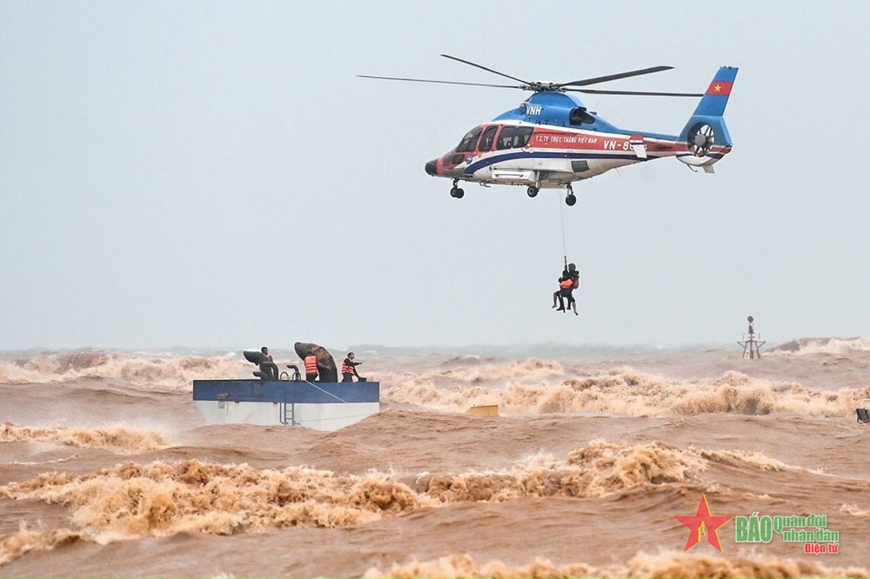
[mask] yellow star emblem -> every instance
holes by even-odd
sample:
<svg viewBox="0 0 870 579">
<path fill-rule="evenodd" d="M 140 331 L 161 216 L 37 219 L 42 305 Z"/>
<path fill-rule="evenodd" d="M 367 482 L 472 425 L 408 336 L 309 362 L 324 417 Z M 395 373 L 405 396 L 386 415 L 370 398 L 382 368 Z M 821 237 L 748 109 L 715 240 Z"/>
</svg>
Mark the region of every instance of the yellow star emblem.
<svg viewBox="0 0 870 579">
<path fill-rule="evenodd" d="M 715 84 L 714 90 L 717 92 L 721 92 L 721 85 L 717 84 L 716 86 Z"/>
</svg>

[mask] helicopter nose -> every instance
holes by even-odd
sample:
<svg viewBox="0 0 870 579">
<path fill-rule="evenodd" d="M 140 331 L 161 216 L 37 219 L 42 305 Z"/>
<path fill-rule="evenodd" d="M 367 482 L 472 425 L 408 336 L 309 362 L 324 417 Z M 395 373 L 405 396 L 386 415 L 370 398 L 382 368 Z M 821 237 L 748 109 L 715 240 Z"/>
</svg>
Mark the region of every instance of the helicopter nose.
<svg viewBox="0 0 870 579">
<path fill-rule="evenodd" d="M 437 173 L 437 159 L 426 163 L 425 168 L 426 173 L 431 176 L 435 176 Z"/>
</svg>

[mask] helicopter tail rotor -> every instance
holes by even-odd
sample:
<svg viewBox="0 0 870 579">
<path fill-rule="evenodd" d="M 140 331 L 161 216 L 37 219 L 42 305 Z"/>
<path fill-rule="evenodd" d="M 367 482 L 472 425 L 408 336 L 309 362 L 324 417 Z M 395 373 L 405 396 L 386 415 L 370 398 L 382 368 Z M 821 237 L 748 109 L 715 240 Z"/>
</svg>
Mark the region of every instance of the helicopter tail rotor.
<svg viewBox="0 0 870 579">
<path fill-rule="evenodd" d="M 696 157 L 705 157 L 710 151 L 716 142 L 715 130 L 708 123 L 696 123 L 690 130 L 687 139 L 687 144 L 692 152 Z"/>
<path fill-rule="evenodd" d="M 738 69 L 733 67 L 721 67 L 715 75 L 692 115 L 677 138 L 677 142 L 686 144 L 687 153 L 677 157 L 680 161 L 694 168 L 702 167 L 709 173 L 713 165 L 725 154 L 731 150 L 732 141 L 723 116 Z"/>
<path fill-rule="evenodd" d="M 677 143 L 684 143 L 686 147 L 686 152 L 677 156 L 678 160 L 694 170 L 701 169 L 709 173 L 713 172 L 711 167 L 731 150 L 732 144 L 728 130 L 723 117 L 692 116 L 677 139 Z"/>
</svg>

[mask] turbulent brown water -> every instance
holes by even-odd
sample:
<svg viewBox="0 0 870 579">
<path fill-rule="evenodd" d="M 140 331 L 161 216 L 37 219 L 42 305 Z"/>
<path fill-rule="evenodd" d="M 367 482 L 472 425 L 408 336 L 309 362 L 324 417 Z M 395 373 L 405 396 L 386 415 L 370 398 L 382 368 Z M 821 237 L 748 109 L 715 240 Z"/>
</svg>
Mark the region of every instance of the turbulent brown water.
<svg viewBox="0 0 870 579">
<path fill-rule="evenodd" d="M 870 576 L 870 425 L 856 424 L 855 409 L 870 393 L 870 339 L 806 339 L 788 343 L 756 360 L 744 360 L 736 350 L 577 353 L 537 348 L 533 357 L 494 352 L 481 355 L 357 352 L 369 377 L 381 381 L 382 412 L 334 433 L 296 427 L 206 426 L 191 401 L 192 379 L 249 377 L 252 367 L 238 355 L 140 354 L 98 351 L 0 354 L 0 577 L 313 577 L 317 576 L 422 577 L 741 577 Z M 790 516 L 825 516 L 826 540 L 789 542 L 777 531 L 766 542 L 741 539 L 738 518 L 755 523 Z M 689 528 L 673 517 L 695 515 L 704 495 L 713 516 L 735 516 L 717 530 L 722 552 L 706 541 L 712 531 L 686 551 Z M 463 414 L 472 405 L 499 405 L 498 418 Z M 837 553 L 806 554 L 806 544 L 836 545 Z"/>
</svg>

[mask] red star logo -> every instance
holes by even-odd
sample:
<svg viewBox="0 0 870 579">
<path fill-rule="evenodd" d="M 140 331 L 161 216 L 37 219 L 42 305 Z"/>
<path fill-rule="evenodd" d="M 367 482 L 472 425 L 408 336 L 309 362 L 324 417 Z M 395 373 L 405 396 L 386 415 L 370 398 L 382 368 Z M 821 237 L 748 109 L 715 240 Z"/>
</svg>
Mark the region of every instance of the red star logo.
<svg viewBox="0 0 870 579">
<path fill-rule="evenodd" d="M 685 547 L 684 552 L 695 546 L 700 542 L 702 535 L 706 535 L 708 543 L 721 552 L 722 548 L 719 539 L 717 529 L 733 518 L 733 516 L 714 516 L 710 513 L 708 504 L 705 495 L 702 494 L 702 498 L 699 503 L 698 509 L 695 516 L 675 516 L 673 517 L 691 530 Z"/>
</svg>

